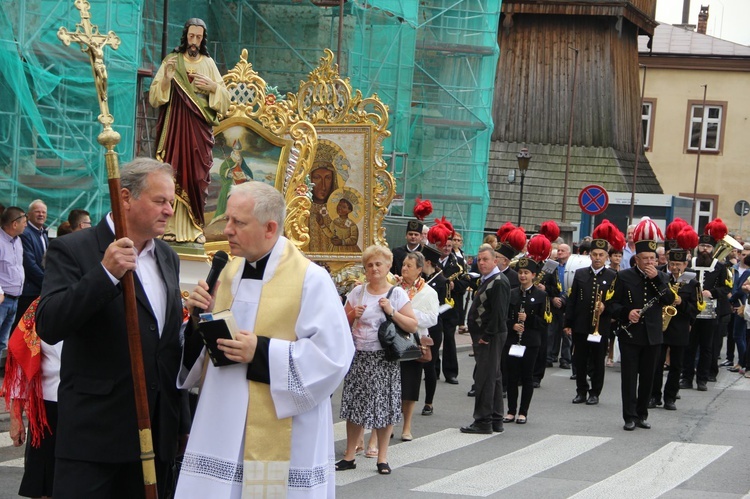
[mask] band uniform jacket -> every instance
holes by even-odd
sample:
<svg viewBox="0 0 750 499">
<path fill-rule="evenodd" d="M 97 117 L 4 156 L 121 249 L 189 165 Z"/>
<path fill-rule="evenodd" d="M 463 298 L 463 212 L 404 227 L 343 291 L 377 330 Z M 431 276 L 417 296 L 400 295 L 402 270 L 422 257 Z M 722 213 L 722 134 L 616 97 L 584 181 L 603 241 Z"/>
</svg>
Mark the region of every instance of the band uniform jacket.
<svg viewBox="0 0 750 499">
<path fill-rule="evenodd" d="M 453 289 L 449 291 L 447 298 L 450 298 L 454 300 L 454 308 L 458 302 L 462 300 L 470 281 L 463 277 L 466 273 L 465 266 L 461 265 L 455 253 L 451 252 L 443 265 L 439 265 L 442 270 L 442 274 L 448 282 L 453 282 Z"/>
<path fill-rule="evenodd" d="M 114 285 L 101 263 L 105 251 L 114 238 L 105 218 L 97 226 L 52 240 L 47 255 L 47 263 L 40 304 L 37 311 L 37 330 L 40 337 L 51 345 L 64 340 L 58 395 L 58 422 L 56 446 L 56 457 L 81 461 L 115 463 L 139 461 L 140 450 L 122 288 L 121 284 Z M 158 460 L 167 461 L 173 459 L 176 449 L 180 399 L 176 383 L 181 354 L 179 332 L 182 321 L 182 308 L 179 284 L 179 260 L 175 252 L 162 240 L 154 240 L 157 265 L 166 287 L 166 315 L 161 337 L 158 332 L 157 321 L 138 277 L 134 274 L 138 318 L 142 347 L 146 389 L 152 425 L 156 414 L 159 431 L 154 447 Z"/>
<path fill-rule="evenodd" d="M 526 319 L 524 323 L 524 331 L 521 336 L 520 343 L 525 346 L 534 347 L 541 346 L 542 340 L 542 334 L 547 335 L 547 328 L 548 324 L 544 317 L 547 304 L 547 294 L 533 285 L 527 292 L 523 292 L 520 287 L 511 290 L 507 322 L 508 336 L 506 342 L 506 346 L 519 343 L 518 332 L 513 329 L 513 325 L 518 322 L 518 316 L 522 307 L 526 314 Z"/>
<path fill-rule="evenodd" d="M 660 271 L 655 278 L 651 279 L 646 277 L 636 266 L 619 272 L 615 281 L 614 293 L 611 299 L 605 302 L 605 311 L 622 325 L 628 325 L 628 332 L 619 332 L 618 337 L 620 342 L 638 345 L 655 345 L 663 343 L 662 324 L 662 306 L 672 304 L 674 300 L 674 295 L 668 287 L 668 276 Z M 630 324 L 628 318 L 630 311 L 636 309 L 642 309 L 653 297 L 658 297 L 654 305 L 649 308 L 637 323 Z"/>
<path fill-rule="evenodd" d="M 731 275 L 724 264 L 715 259 L 712 262 L 714 266 L 713 270 L 705 271 L 703 281 L 701 283 L 700 270 L 705 267 L 696 267 L 696 258 L 691 259 L 690 271 L 696 272 L 696 279 L 703 290 L 707 290 L 711 292 L 712 298 L 717 300 L 716 307 L 716 313 L 718 318 L 732 313 L 731 306 L 728 298 L 731 293 L 732 287 L 732 280 Z"/>
<path fill-rule="evenodd" d="M 390 271 L 393 275 L 401 275 L 403 263 L 407 254 L 411 253 L 407 248 L 407 244 L 399 247 L 394 248 L 392 252 L 393 256 L 393 260 L 392 265 Z M 417 252 L 421 252 L 424 246 L 420 244 L 414 251 Z"/>
<path fill-rule="evenodd" d="M 487 341 L 499 336 L 503 337 L 503 342 L 507 331 L 507 318 L 510 296 L 510 287 L 506 277 L 500 272 L 485 280 L 478 288 L 474 295 L 468 315 L 467 325 L 473 338 L 478 337 Z"/>
<path fill-rule="evenodd" d="M 597 292 L 601 293 L 602 304 L 606 301 L 607 293 L 615 282 L 618 273 L 608 268 L 602 268 L 595 277 L 592 267 L 586 267 L 575 270 L 571 288 L 566 305 L 565 318 L 565 327 L 571 327 L 573 334 L 590 334 L 594 332 L 593 318 Z M 603 336 L 608 336 L 611 330 L 611 313 L 606 306 L 599 319 L 598 332 Z"/>
<path fill-rule="evenodd" d="M 668 326 L 664 334 L 664 344 L 672 346 L 688 346 L 690 329 L 695 320 L 698 313 L 697 303 L 700 292 L 697 281 L 692 278 L 689 282 L 679 285 L 678 294 L 681 299 L 681 303 L 672 305 L 677 309 L 677 314 L 671 318 Z"/>
<path fill-rule="evenodd" d="M 433 276 L 424 276 L 425 280 L 431 288 L 435 290 L 438 296 L 438 301 L 440 306 L 444 305 L 447 292 L 448 284 L 444 276 L 436 271 L 437 275 L 433 274 Z M 442 314 L 438 314 L 438 322 L 427 330 L 431 333 L 437 331 L 442 332 L 443 328 L 442 319 Z"/>
<path fill-rule="evenodd" d="M 520 284 L 517 271 L 509 266 L 503 271 L 501 271 L 506 277 L 508 279 L 511 289 L 515 289 L 521 286 Z"/>
</svg>

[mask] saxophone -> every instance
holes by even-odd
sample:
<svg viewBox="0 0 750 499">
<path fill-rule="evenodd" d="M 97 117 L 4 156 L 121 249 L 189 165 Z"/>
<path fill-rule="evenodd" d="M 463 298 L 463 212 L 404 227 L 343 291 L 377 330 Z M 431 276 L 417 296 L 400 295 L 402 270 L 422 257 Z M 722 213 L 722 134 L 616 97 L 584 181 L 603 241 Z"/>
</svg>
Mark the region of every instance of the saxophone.
<svg viewBox="0 0 750 499">
<path fill-rule="evenodd" d="M 662 307 L 662 332 L 666 331 L 672 318 L 677 315 L 677 309 L 672 305 L 666 305 Z M 675 281 L 674 285 L 670 284 L 669 286 L 676 298 L 681 285 L 681 283 L 677 282 L 680 276 L 679 274 L 674 276 Z"/>
<path fill-rule="evenodd" d="M 450 287 L 450 283 L 466 274 L 463 266 L 455 259 L 456 266 L 458 267 L 458 271 L 453 274 L 449 276 L 446 276 L 447 280 L 448 291 L 446 295 L 445 303 L 454 308 L 454 300 L 451 296 L 452 291 Z"/>
</svg>

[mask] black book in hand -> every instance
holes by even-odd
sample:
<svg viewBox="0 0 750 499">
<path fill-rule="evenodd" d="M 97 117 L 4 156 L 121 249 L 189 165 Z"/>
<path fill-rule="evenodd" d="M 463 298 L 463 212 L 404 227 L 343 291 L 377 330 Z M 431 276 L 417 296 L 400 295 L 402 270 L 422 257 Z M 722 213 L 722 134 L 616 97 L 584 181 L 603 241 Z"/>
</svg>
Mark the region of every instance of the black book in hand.
<svg viewBox="0 0 750 499">
<path fill-rule="evenodd" d="M 198 324 L 198 330 L 206 347 L 209 356 L 214 366 L 218 367 L 238 363 L 227 358 L 223 351 L 218 348 L 217 340 L 220 338 L 229 339 L 234 339 L 239 330 L 231 311 L 227 310 L 216 313 L 201 314 L 201 320 Z M 203 320 L 204 317 L 211 319 Z"/>
</svg>

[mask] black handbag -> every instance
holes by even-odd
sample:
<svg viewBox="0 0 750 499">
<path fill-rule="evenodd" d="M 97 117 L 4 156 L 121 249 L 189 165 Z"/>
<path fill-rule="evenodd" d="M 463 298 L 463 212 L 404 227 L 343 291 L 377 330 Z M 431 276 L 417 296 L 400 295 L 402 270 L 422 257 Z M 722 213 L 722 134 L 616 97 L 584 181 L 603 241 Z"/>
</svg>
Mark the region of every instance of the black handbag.
<svg viewBox="0 0 750 499">
<path fill-rule="evenodd" d="M 413 333 L 408 333 L 401 329 L 393 320 L 386 316 L 386 320 L 379 326 L 378 335 L 379 340 L 384 351 L 386 360 L 393 361 L 405 361 L 416 360 L 422 356 L 422 351 L 418 341 L 417 335 Z M 392 287 L 386 296 L 388 300 L 393 290 Z"/>
</svg>

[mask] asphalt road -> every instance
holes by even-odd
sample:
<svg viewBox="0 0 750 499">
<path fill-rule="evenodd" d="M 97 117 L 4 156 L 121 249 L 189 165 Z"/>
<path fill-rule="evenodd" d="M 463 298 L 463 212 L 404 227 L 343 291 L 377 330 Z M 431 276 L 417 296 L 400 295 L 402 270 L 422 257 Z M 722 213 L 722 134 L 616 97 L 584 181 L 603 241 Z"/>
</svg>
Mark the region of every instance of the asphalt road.
<svg viewBox="0 0 750 499">
<path fill-rule="evenodd" d="M 504 433 L 490 436 L 462 435 L 457 428 L 471 422 L 473 399 L 467 397 L 473 361 L 465 350 L 460 353 L 460 385 L 438 384 L 433 417 L 420 416 L 422 404 L 418 404 L 413 424 L 413 442 L 401 442 L 401 427 L 396 427 L 388 457 L 394 473 L 390 476 L 376 475 L 375 460 L 357 456 L 357 469 L 337 473 L 338 498 L 387 497 L 438 497 L 631 498 L 661 497 L 677 499 L 732 498 L 750 497 L 750 476 L 747 451 L 750 447 L 750 380 L 722 370 L 717 383 L 709 383 L 709 391 L 682 390 L 676 413 L 654 408 L 650 413 L 651 430 L 622 431 L 618 367 L 607 369 L 604 389 L 599 406 L 572 405 L 576 382 L 569 380 L 570 371 L 555 367 L 548 369 L 541 388 L 535 391 L 526 425 L 508 424 Z M 23 467 L 23 449 L 10 446 L 7 418 L 0 416 L 0 499 L 16 497 Z M 345 434 L 344 423 L 335 419 L 337 460 L 343 455 Z M 338 414 L 340 390 L 333 397 L 334 415 Z"/>
</svg>

